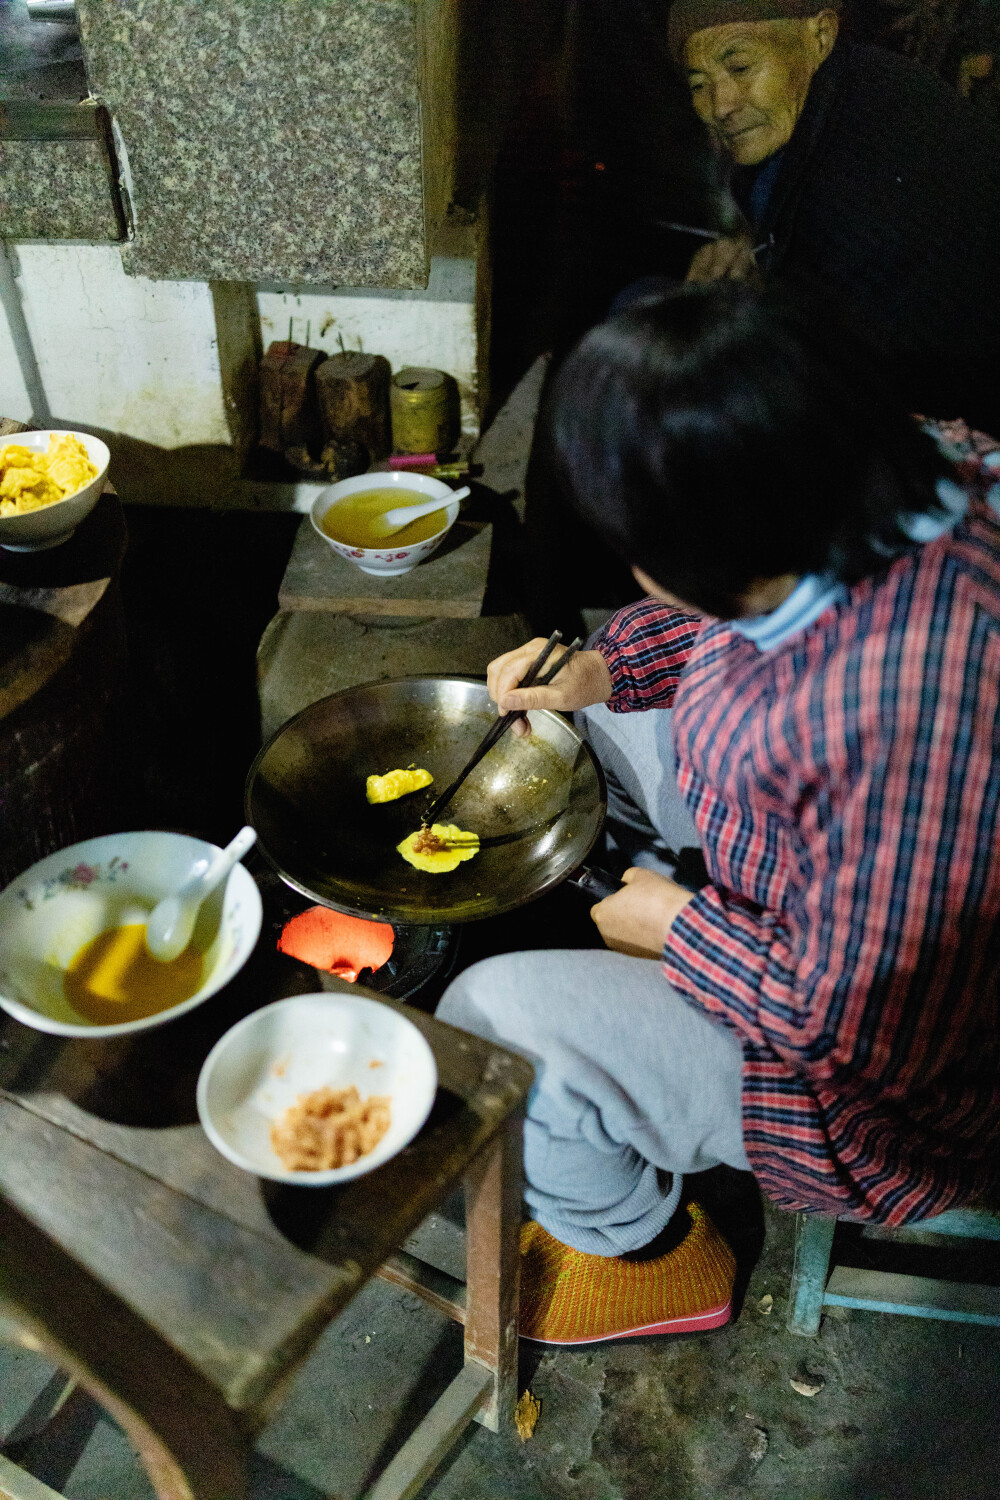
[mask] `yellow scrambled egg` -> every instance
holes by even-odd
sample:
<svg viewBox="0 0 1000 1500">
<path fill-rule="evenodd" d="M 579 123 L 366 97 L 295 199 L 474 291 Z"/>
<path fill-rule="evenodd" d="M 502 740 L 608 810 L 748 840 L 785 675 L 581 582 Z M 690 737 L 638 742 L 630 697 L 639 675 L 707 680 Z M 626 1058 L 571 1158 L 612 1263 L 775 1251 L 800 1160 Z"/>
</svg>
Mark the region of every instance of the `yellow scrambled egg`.
<svg viewBox="0 0 1000 1500">
<path fill-rule="evenodd" d="M 431 784 L 433 777 L 427 770 L 412 768 L 392 770 L 383 776 L 372 775 L 367 778 L 367 799 L 369 803 L 383 803 L 395 800 Z"/>
<path fill-rule="evenodd" d="M 448 873 L 454 871 L 460 863 L 472 859 L 479 850 L 479 836 L 472 832 L 462 831 L 455 825 L 433 824 L 430 830 L 422 828 L 409 835 L 397 848 L 402 857 L 417 869 L 433 873 Z"/>
<path fill-rule="evenodd" d="M 47 453 L 36 452 L 21 444 L 9 443 L 0 447 L 0 517 L 28 513 L 68 497 L 96 476 L 98 471 L 89 458 L 85 447 L 73 433 L 51 434 Z"/>
</svg>

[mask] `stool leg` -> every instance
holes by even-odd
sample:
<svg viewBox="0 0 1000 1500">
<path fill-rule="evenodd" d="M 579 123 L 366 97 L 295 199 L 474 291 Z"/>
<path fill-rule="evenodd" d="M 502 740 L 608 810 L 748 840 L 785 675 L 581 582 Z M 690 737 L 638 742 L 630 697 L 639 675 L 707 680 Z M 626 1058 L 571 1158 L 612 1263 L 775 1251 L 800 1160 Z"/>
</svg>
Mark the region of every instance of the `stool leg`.
<svg viewBox="0 0 1000 1500">
<path fill-rule="evenodd" d="M 218 1390 L 133 1311 L 8 1203 L 0 1201 L 0 1337 L 40 1353 L 79 1384 L 122 1428 L 139 1455 L 158 1500 L 241 1500 L 246 1494 L 247 1435 Z"/>
<path fill-rule="evenodd" d="M 818 1334 L 825 1291 L 828 1278 L 836 1219 L 799 1211 L 796 1221 L 795 1247 L 786 1326 L 790 1333 L 814 1337 Z"/>
<path fill-rule="evenodd" d="M 477 1159 L 466 1176 L 467 1290 L 465 1333 L 465 1359 L 486 1366 L 494 1375 L 494 1390 L 476 1418 L 493 1432 L 512 1423 L 517 1397 L 519 1257 L 522 1189 L 522 1117 L 518 1115 L 511 1117 Z"/>
</svg>

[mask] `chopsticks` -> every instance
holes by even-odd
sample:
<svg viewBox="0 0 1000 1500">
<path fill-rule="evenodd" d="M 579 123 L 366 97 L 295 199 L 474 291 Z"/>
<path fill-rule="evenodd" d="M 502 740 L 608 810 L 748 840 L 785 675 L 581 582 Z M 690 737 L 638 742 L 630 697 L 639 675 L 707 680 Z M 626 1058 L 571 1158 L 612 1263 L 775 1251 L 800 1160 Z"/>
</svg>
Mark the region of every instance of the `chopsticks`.
<svg viewBox="0 0 1000 1500">
<path fill-rule="evenodd" d="M 710 230 L 703 228 L 672 221 L 659 220 L 655 221 L 658 227 L 695 236 L 710 241 L 715 241 L 726 237 L 722 231 Z M 768 249 L 772 248 L 774 243 L 774 237 L 772 233 L 766 240 L 751 248 L 751 254 L 755 256 Z"/>
<path fill-rule="evenodd" d="M 453 783 L 433 802 L 422 819 L 422 827 L 429 827 L 442 810 L 454 797 L 471 772 L 502 737 L 517 719 L 523 716 L 521 711 L 512 711 L 501 716 L 491 727 Z M 519 684 L 522 689 L 531 686 L 547 687 L 557 674 L 584 644 L 582 638 L 577 637 L 543 677 L 538 675 L 563 637 L 558 629 L 551 636 Z"/>
</svg>

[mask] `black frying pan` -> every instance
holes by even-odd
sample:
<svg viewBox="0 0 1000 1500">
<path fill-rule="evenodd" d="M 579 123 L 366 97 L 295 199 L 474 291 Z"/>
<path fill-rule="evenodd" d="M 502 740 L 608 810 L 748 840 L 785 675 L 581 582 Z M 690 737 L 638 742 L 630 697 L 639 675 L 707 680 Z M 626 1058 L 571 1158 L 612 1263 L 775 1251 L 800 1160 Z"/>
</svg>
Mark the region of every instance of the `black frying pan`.
<svg viewBox="0 0 1000 1500">
<path fill-rule="evenodd" d="M 476 768 L 447 809 L 446 820 L 480 835 L 480 853 L 448 875 L 415 871 L 396 851 L 396 845 L 418 826 L 433 797 L 457 775 L 497 715 L 484 683 L 468 678 L 430 676 L 389 680 L 347 689 L 312 705 L 282 727 L 262 749 L 251 768 L 246 789 L 246 817 L 258 833 L 259 847 L 286 883 L 325 906 L 398 924 L 441 925 L 475 920 L 513 910 L 572 876 L 596 899 L 617 887 L 595 873 L 579 871 L 600 832 L 607 807 L 603 774 L 589 747 L 566 718 L 547 711 L 531 712 L 531 737 L 505 736 Z M 367 776 L 413 764 L 428 769 L 436 779 L 430 788 L 392 803 L 369 806 L 365 793 Z"/>
</svg>

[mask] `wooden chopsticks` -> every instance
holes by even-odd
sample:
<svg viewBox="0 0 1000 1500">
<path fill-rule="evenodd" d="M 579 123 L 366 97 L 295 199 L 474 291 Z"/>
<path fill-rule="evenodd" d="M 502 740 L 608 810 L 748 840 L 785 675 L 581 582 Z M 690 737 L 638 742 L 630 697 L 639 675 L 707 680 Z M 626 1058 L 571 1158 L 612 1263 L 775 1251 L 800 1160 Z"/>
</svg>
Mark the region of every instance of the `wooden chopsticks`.
<svg viewBox="0 0 1000 1500">
<path fill-rule="evenodd" d="M 429 827 L 448 803 L 452 800 L 473 769 L 496 744 L 518 718 L 523 716 L 520 711 L 512 711 L 501 716 L 491 727 L 455 780 L 431 805 L 423 817 L 422 827 Z M 562 638 L 561 632 L 557 630 L 550 637 L 536 659 L 519 684 L 522 689 L 531 686 L 547 687 L 557 674 L 583 645 L 583 638 L 577 637 L 543 677 L 538 675 Z"/>
</svg>

